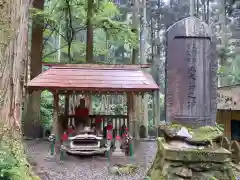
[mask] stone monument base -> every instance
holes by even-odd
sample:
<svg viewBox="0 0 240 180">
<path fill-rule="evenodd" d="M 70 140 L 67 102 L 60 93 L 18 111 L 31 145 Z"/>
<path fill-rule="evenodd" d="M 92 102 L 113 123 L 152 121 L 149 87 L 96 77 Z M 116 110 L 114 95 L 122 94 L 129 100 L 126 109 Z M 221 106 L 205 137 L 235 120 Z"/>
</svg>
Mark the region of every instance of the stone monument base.
<svg viewBox="0 0 240 180">
<path fill-rule="evenodd" d="M 221 147 L 205 146 L 200 146 L 190 145 L 184 141 L 176 140 L 172 140 L 168 141 L 164 138 L 158 138 L 158 151 L 156 155 L 155 160 L 151 168 L 148 173 L 148 176 L 153 180 L 216 180 L 230 180 L 234 179 L 234 175 L 232 170 L 231 161 L 231 152 Z"/>
</svg>

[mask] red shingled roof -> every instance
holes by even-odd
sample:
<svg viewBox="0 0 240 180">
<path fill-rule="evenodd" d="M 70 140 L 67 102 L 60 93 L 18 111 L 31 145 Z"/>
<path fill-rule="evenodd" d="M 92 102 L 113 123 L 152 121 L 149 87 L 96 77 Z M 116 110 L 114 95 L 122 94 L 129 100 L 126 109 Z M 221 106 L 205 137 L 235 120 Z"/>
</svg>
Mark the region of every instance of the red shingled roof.
<svg viewBox="0 0 240 180">
<path fill-rule="evenodd" d="M 130 66 L 121 67 L 113 66 L 96 66 L 91 67 L 83 66 L 74 67 L 64 66 L 53 66 L 48 70 L 42 73 L 38 76 L 31 80 L 27 85 L 28 89 L 33 90 L 63 90 L 82 91 L 105 92 L 150 92 L 159 89 L 158 85 L 154 81 L 151 75 L 143 71 L 139 68 L 134 67 Z"/>
</svg>

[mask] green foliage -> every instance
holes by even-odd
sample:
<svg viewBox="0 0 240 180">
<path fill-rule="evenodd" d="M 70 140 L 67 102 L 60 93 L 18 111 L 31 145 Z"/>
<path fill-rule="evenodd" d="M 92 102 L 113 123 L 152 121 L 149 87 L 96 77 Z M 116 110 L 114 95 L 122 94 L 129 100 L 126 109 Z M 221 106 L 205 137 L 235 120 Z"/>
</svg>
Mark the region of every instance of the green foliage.
<svg viewBox="0 0 240 180">
<path fill-rule="evenodd" d="M 31 169 L 29 164 L 27 161 L 26 156 L 22 142 L 21 137 L 16 131 L 15 129 L 6 129 L 5 127 L 1 126 L 1 130 L 0 151 L 0 180 L 40 180 L 40 178 L 31 173 Z"/>
<path fill-rule="evenodd" d="M 50 127 L 52 124 L 53 108 L 53 97 L 52 93 L 51 93 L 48 91 L 43 91 L 41 95 L 41 104 L 40 108 L 41 120 L 41 124 L 42 124 L 44 128 L 50 128 Z"/>
<path fill-rule="evenodd" d="M 10 177 L 13 176 L 11 175 L 16 173 L 14 171 L 17 169 L 13 169 L 16 167 L 17 163 L 16 159 L 9 153 L 5 147 L 1 146 L 0 149 L 0 179 L 10 180 Z"/>
<path fill-rule="evenodd" d="M 72 63 L 76 64 L 85 63 L 86 51 L 86 28 L 87 10 L 88 0 L 71 0 L 68 7 L 65 0 L 50 0 L 45 2 L 44 11 L 32 8 L 30 10 L 31 18 L 41 24 L 43 18 L 44 20 L 44 39 L 43 62 L 51 62 Z M 94 45 L 93 50 L 97 63 L 123 63 L 122 60 L 126 60 L 122 57 L 117 61 L 115 57 L 115 51 L 121 46 L 124 52 L 130 52 L 132 47 L 136 46 L 138 42 L 138 39 L 135 33 L 131 31 L 131 27 L 130 23 L 117 21 L 115 17 L 122 16 L 117 6 L 111 0 L 103 0 L 101 1 L 96 1 L 93 8 L 94 10 L 92 20 L 94 31 Z M 44 127 L 47 128 L 52 125 L 52 96 L 50 92 L 44 91 L 41 96 L 41 105 L 40 109 L 41 115 L 41 122 Z M 126 107 L 123 108 L 118 105 L 111 105 L 111 114 L 126 112 Z M 72 60 L 69 62 L 69 40 L 67 34 L 69 31 L 69 25 L 73 27 L 74 35 L 73 39 L 70 43 L 70 55 Z M 100 111 L 100 103 L 97 102 L 93 108 L 94 112 L 96 113 Z M 69 24 L 69 20 L 71 17 L 71 24 Z"/>
<path fill-rule="evenodd" d="M 44 45 L 44 51 L 43 60 L 46 62 L 53 62 L 58 61 L 59 50 L 63 60 L 68 59 L 68 46 L 69 41 L 67 33 L 70 30 L 68 21 L 71 17 L 71 26 L 74 32 L 73 39 L 70 50 L 73 61 L 72 63 L 85 63 L 86 39 L 86 30 L 87 8 L 87 0 L 71 0 L 69 6 L 67 5 L 65 0 L 53 0 L 45 2 L 45 8 L 43 12 L 34 8 L 30 9 L 32 19 L 42 19 L 43 16 L 45 22 L 44 37 L 45 40 Z M 110 52 L 115 49 L 114 46 L 127 45 L 126 47 L 134 47 L 137 45 L 138 41 L 136 34 L 131 31 L 131 26 L 129 23 L 116 21 L 116 17 L 121 16 L 120 12 L 116 5 L 111 1 L 107 0 L 96 1 L 93 8 L 94 10 L 92 21 L 94 29 L 94 56 L 96 57 L 113 55 L 115 54 Z M 66 14 L 67 10 L 70 9 L 70 14 Z M 105 46 L 108 40 L 109 46 Z M 97 35 L 101 33 L 101 38 Z"/>
</svg>

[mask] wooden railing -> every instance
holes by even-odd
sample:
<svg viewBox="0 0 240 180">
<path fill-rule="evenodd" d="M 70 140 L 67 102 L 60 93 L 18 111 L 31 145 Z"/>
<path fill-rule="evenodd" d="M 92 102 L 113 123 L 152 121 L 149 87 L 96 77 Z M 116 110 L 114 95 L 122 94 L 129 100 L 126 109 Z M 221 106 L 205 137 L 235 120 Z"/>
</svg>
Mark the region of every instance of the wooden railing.
<svg viewBox="0 0 240 180">
<path fill-rule="evenodd" d="M 120 132 L 120 130 L 123 124 L 124 124 L 128 127 L 129 127 L 128 120 L 128 119 L 127 115 L 103 115 L 99 116 L 102 118 L 102 130 L 104 126 L 106 126 L 108 121 L 111 121 L 113 125 L 113 129 L 117 130 L 116 131 L 116 134 L 119 134 Z M 95 123 L 96 118 L 100 117 L 98 116 L 100 115 L 91 115 L 89 116 L 91 123 Z"/>
<path fill-rule="evenodd" d="M 120 134 L 120 131 L 123 124 L 127 126 L 128 128 L 129 126 L 128 116 L 126 115 L 89 115 L 90 123 L 95 123 L 96 119 L 100 117 L 102 120 L 102 131 L 105 125 L 106 126 L 108 121 L 111 121 L 113 125 L 113 129 L 117 130 L 116 131 L 116 134 Z M 69 118 L 73 119 L 76 118 L 72 115 L 70 115 L 67 119 Z"/>
</svg>

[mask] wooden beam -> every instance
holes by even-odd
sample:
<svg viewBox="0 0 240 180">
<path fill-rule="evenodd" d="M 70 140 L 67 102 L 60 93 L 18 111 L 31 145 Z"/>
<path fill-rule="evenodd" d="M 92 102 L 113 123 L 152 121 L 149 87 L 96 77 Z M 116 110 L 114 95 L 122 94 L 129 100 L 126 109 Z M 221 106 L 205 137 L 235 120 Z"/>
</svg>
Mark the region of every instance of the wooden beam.
<svg viewBox="0 0 240 180">
<path fill-rule="evenodd" d="M 42 62 L 42 64 L 43 66 L 54 67 L 52 66 L 57 67 L 61 67 L 65 68 L 69 67 L 74 68 L 72 67 L 77 68 L 120 68 L 135 69 L 142 68 L 140 69 L 150 68 L 153 66 L 150 64 L 134 64 L 136 65 L 132 64 L 113 64 L 115 65 L 111 64 L 71 64 L 55 63 L 54 62 L 50 63 Z"/>
</svg>

